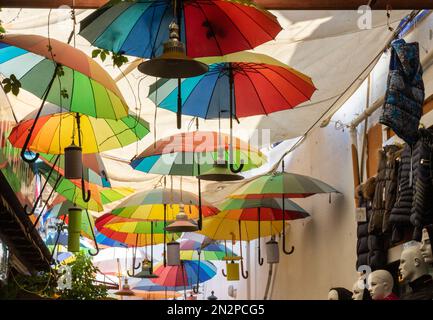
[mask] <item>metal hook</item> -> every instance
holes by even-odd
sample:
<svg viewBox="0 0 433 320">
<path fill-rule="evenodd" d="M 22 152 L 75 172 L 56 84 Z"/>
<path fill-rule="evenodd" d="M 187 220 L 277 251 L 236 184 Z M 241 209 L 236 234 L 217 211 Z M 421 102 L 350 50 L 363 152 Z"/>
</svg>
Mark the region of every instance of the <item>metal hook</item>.
<svg viewBox="0 0 433 320">
<path fill-rule="evenodd" d="M 246 279 L 249 277 L 249 273 L 246 269 L 244 272 L 244 266 L 243 261 L 242 259 L 240 263 L 241 269 L 241 274 L 244 279 Z"/>
<path fill-rule="evenodd" d="M 295 248 L 292 246 L 289 252 L 286 248 L 286 244 L 285 223 L 285 199 L 283 194 L 282 196 L 282 217 L 283 217 L 282 221 L 283 225 L 282 236 L 282 242 L 283 242 L 282 246 L 282 250 L 284 254 L 289 255 L 293 254 Z"/>
<path fill-rule="evenodd" d="M 225 277 L 227 277 L 227 275 L 224 270 L 225 269 L 221 269 L 222 275 Z"/>
<path fill-rule="evenodd" d="M 198 187 L 199 205 L 199 217 L 197 225 L 198 225 L 198 230 L 202 231 L 202 222 L 203 220 L 202 215 L 203 217 L 202 210 L 202 206 L 201 189 L 201 180 L 202 179 L 198 178 Z M 198 166 L 199 168 L 199 165 Z"/>
</svg>

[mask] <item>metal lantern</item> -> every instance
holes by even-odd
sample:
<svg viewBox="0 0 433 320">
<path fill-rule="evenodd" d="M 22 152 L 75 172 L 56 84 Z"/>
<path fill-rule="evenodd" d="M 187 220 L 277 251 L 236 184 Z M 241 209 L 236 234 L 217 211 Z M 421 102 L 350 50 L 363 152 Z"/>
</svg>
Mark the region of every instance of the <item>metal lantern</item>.
<svg viewBox="0 0 433 320">
<path fill-rule="evenodd" d="M 165 227 L 165 230 L 169 232 L 179 233 L 186 232 L 193 232 L 198 230 L 198 225 L 195 223 L 189 220 L 186 214 L 185 215 L 183 204 L 182 206 L 181 204 L 179 213 L 176 216 L 176 220 L 170 224 Z"/>
<path fill-rule="evenodd" d="M 68 228 L 68 251 L 71 252 L 79 252 L 80 250 L 80 240 L 81 228 L 82 212 L 82 208 L 72 207 L 68 209 L 68 221 L 69 219 Z"/>
<path fill-rule="evenodd" d="M 136 294 L 130 289 L 127 278 L 126 277 L 123 285 L 121 289 L 121 290 L 118 291 L 114 293 L 115 295 L 124 296 L 133 296 Z"/>
<path fill-rule="evenodd" d="M 239 263 L 235 262 L 236 261 L 226 262 L 227 274 L 227 280 L 230 281 L 237 281 L 240 279 L 239 272 Z"/>
<path fill-rule="evenodd" d="M 135 278 L 158 278 L 158 276 L 154 274 L 153 275 L 153 271 L 152 262 L 146 259 L 145 258 L 142 262 L 142 271 L 134 275 Z"/>
<path fill-rule="evenodd" d="M 218 298 L 214 295 L 214 291 L 211 291 L 211 295 L 207 297 L 207 300 L 218 300 Z"/>
<path fill-rule="evenodd" d="M 181 264 L 180 259 L 180 245 L 179 243 L 175 241 L 170 241 L 172 242 L 167 243 L 167 265 L 172 266 L 178 266 Z"/>
<path fill-rule="evenodd" d="M 223 162 L 217 161 L 215 162 L 210 170 L 198 176 L 199 179 L 210 181 L 239 181 L 244 179 L 244 177 L 238 174 L 234 173 L 230 170 L 228 162 L 225 159 Z"/>
<path fill-rule="evenodd" d="M 83 166 L 82 163 L 82 148 L 73 144 L 65 148 L 64 152 L 65 164 L 64 173 L 64 177 L 68 179 L 81 179 L 82 177 Z"/>
<path fill-rule="evenodd" d="M 145 74 L 161 78 L 187 78 L 202 75 L 208 71 L 208 65 L 190 58 L 186 54 L 185 46 L 179 39 L 179 27 L 177 23 L 173 22 L 169 26 L 169 31 L 170 33 L 168 41 L 164 43 L 162 55 L 156 58 L 151 59 L 141 63 L 138 67 L 139 71 Z"/>
<path fill-rule="evenodd" d="M 278 242 L 274 240 L 276 239 L 271 238 L 266 244 L 267 263 L 272 264 L 280 263 L 279 262 L 279 249 Z"/>
</svg>

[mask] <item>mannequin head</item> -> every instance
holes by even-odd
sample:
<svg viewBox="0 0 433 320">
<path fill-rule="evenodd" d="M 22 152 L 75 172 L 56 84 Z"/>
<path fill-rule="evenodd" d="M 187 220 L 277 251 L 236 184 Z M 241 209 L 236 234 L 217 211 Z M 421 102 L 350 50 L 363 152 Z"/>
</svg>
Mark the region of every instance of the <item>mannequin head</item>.
<svg viewBox="0 0 433 320">
<path fill-rule="evenodd" d="M 431 241 L 433 236 L 433 225 L 425 226 L 422 230 L 422 236 L 420 248 L 421 254 L 427 264 L 433 264 L 433 254 L 431 245 Z"/>
<path fill-rule="evenodd" d="M 364 290 L 365 289 L 360 289 L 362 288 L 358 285 L 360 284 L 359 281 L 361 280 L 359 280 L 355 282 L 352 289 L 353 294 L 352 297 L 353 300 L 363 300 Z"/>
<path fill-rule="evenodd" d="M 428 273 L 428 266 L 425 261 L 421 253 L 419 243 L 416 245 L 409 246 L 403 249 L 401 256 L 400 262 L 399 271 L 402 277 L 402 280 L 409 282 L 416 280 L 422 276 Z"/>
<path fill-rule="evenodd" d="M 370 273 L 368 278 L 369 290 L 372 300 L 382 300 L 391 294 L 393 287 L 394 283 L 392 275 L 388 271 L 384 270 L 377 270 L 371 273 Z"/>
<path fill-rule="evenodd" d="M 351 300 L 352 294 L 349 290 L 348 290 L 344 288 L 338 287 L 336 288 L 331 288 L 328 293 L 328 300 Z"/>
</svg>

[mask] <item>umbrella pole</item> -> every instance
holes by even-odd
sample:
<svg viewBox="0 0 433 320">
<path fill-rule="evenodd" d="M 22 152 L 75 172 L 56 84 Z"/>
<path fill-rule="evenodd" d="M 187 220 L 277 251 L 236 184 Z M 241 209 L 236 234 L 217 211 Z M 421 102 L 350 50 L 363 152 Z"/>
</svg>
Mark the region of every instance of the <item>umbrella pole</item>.
<svg viewBox="0 0 433 320">
<path fill-rule="evenodd" d="M 167 210 L 167 206 L 168 205 L 164 204 L 164 242 L 163 247 L 164 245 L 163 252 L 163 264 L 165 268 L 166 266 L 166 222 Z"/>
<path fill-rule="evenodd" d="M 198 258 L 197 271 L 197 285 L 192 288 L 193 292 L 196 294 L 200 293 L 199 292 L 199 287 L 200 281 L 199 277 L 200 271 L 200 263 L 201 253 L 201 249 L 197 250 L 198 254 Z"/>
<path fill-rule="evenodd" d="M 92 234 L 92 236 L 94 240 L 96 251 L 95 253 L 90 252 L 90 250 L 88 251 L 89 255 L 94 256 L 98 255 L 100 251 L 96 238 L 93 227 L 91 221 L 89 213 L 87 209 L 86 208 L 86 213 L 90 227 Z"/>
<path fill-rule="evenodd" d="M 233 86 L 234 79 L 232 66 L 233 65 L 229 64 L 229 87 L 230 93 L 229 101 L 230 123 L 230 148 L 229 163 L 230 171 L 235 174 L 240 172 L 243 170 L 244 166 L 243 160 L 241 159 L 239 168 L 235 169 L 233 161 L 234 161 L 233 152 L 233 114 L 234 110 L 233 110 L 234 88 L 234 84 Z"/>
<path fill-rule="evenodd" d="M 201 183 L 200 174 L 201 176 L 200 167 L 200 162 L 201 164 L 200 157 L 200 153 L 198 153 L 197 164 L 197 172 L 198 186 L 199 206 L 198 211 L 199 209 L 199 217 L 197 225 L 198 225 L 198 230 L 202 231 L 202 207 L 201 188 Z M 196 126 L 197 132 L 199 129 L 199 121 L 197 117 L 196 119 Z M 195 159 L 195 157 L 193 153 L 193 162 Z"/>
<path fill-rule="evenodd" d="M 153 239 L 154 232 L 153 225 L 153 221 L 151 221 L 151 261 L 150 270 L 150 274 L 153 274 L 153 242 L 154 244 Z"/>
<path fill-rule="evenodd" d="M 28 148 L 30 141 L 31 137 L 36 126 L 38 120 L 41 114 L 43 108 L 47 99 L 53 84 L 56 78 L 58 70 L 60 66 L 57 62 L 55 68 L 55 69 L 51 79 L 44 93 L 42 100 L 41 105 L 37 113 L 24 144 L 20 154 L 23 161 L 27 162 L 28 163 L 34 163 L 39 157 L 39 153 L 36 153 L 34 157 L 32 158 L 26 158 L 25 153 Z"/>
<path fill-rule="evenodd" d="M 182 84 L 181 82 L 181 78 L 177 78 L 178 83 L 178 87 L 177 106 L 177 129 L 181 129 L 182 125 L 182 101 L 181 88 Z M 179 39 L 181 39 L 181 19 L 182 11 L 181 2 L 178 0 L 174 0 L 174 13 L 176 17 L 178 28 L 179 26 Z"/>
<path fill-rule="evenodd" d="M 37 205 L 42 199 L 43 191 L 44 191 L 53 172 L 55 168 L 60 157 L 60 153 L 56 158 L 53 165 L 50 170 L 41 190 L 39 195 L 35 201 L 35 202 L 30 212 L 28 212 L 28 205 L 26 204 L 24 205 L 24 209 L 25 213 L 29 216 L 33 215 L 36 209 Z"/>
<path fill-rule="evenodd" d="M 82 172 L 81 183 L 82 197 L 84 202 L 88 203 L 90 201 L 91 197 L 91 191 L 89 190 L 88 189 L 86 193 L 84 179 L 84 175 Z M 82 145 L 82 141 L 80 123 L 80 115 L 77 111 L 76 116 L 77 130 L 78 134 L 79 146 L 81 149 Z M 84 166 L 83 169 L 84 171 Z"/>
<path fill-rule="evenodd" d="M 238 220 L 239 231 L 239 235 L 240 253 L 241 259 L 240 263 L 241 267 L 241 273 L 243 278 L 246 279 L 248 278 L 249 274 L 250 273 L 246 270 L 244 271 L 243 257 L 242 252 L 242 244 L 241 227 L 241 220 Z"/>
<path fill-rule="evenodd" d="M 224 240 L 225 255 L 227 258 L 227 247 L 226 240 Z M 223 276 L 226 277 L 227 277 L 227 275 L 224 270 L 225 269 L 221 269 L 222 273 Z"/>
<path fill-rule="evenodd" d="M 261 217 L 260 207 L 257 208 L 258 218 L 258 263 L 261 267 L 263 265 L 264 261 L 264 260 L 261 256 L 261 242 L 260 238 L 261 232 L 261 222 L 260 215 Z"/>
<path fill-rule="evenodd" d="M 135 270 L 140 268 L 141 264 L 140 262 L 138 266 L 136 266 L 136 255 L 138 244 L 138 240 L 139 236 L 138 232 L 136 236 L 136 240 L 135 247 L 133 249 L 133 255 L 132 270 L 132 274 L 131 274 L 128 269 L 127 272 L 128 276 L 133 277 L 135 276 Z"/>
</svg>

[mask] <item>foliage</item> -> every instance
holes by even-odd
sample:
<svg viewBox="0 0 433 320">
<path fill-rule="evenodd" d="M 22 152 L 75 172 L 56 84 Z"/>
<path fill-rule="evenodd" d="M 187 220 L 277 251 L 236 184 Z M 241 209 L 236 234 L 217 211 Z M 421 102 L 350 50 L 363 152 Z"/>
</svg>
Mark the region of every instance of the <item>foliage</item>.
<svg viewBox="0 0 433 320">
<path fill-rule="evenodd" d="M 14 74 L 12 74 L 9 78 L 5 78 L 2 82 L 5 93 L 7 93 L 11 92 L 16 96 L 18 95 L 21 87 L 21 84 Z"/>
<path fill-rule="evenodd" d="M 91 258 L 84 253 L 82 251 L 76 255 L 76 260 L 69 264 L 72 274 L 72 288 L 59 291 L 60 299 L 74 299 L 83 300 L 102 299 L 107 296 L 107 287 L 100 285 L 95 285 L 94 282 L 96 279 L 96 273 L 98 272 L 98 268 L 93 265 Z"/>
<path fill-rule="evenodd" d="M 34 298 L 39 296 L 42 297 L 54 297 L 57 284 L 57 282 L 53 272 L 40 272 L 36 274 L 31 276 L 19 274 L 15 274 L 10 272 L 8 281 L 6 285 L 0 289 L 0 299 L 16 299 L 25 296 Z"/>
<path fill-rule="evenodd" d="M 92 51 L 92 58 L 96 58 L 99 56 L 102 62 L 105 62 L 106 58 L 111 55 L 111 58 L 113 62 L 113 65 L 120 68 L 122 65 L 128 62 L 128 58 L 125 56 L 119 53 L 119 54 L 112 52 L 109 51 L 105 49 L 96 49 Z"/>
</svg>

